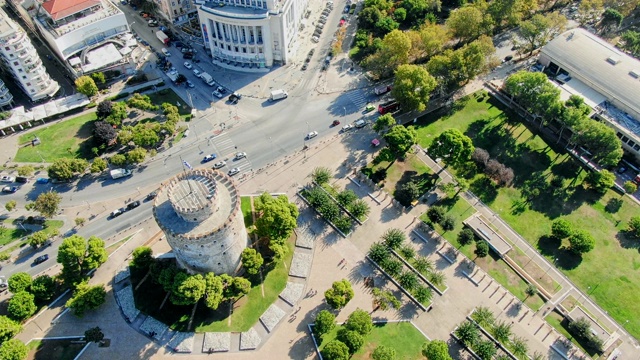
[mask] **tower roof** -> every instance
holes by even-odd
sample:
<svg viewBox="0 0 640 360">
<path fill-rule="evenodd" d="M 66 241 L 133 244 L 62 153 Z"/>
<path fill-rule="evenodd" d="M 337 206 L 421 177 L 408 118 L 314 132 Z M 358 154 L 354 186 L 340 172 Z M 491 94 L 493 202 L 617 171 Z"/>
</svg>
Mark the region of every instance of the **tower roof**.
<svg viewBox="0 0 640 360">
<path fill-rule="evenodd" d="M 86 9 L 98 5 L 102 2 L 98 0 L 50 0 L 42 3 L 42 6 L 50 15 L 53 20 L 58 20 Z"/>
</svg>

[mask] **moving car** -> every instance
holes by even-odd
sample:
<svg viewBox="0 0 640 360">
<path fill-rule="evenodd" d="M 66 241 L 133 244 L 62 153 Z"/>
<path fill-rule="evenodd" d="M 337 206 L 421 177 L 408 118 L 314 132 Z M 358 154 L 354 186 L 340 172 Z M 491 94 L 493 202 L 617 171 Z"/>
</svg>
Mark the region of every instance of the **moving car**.
<svg viewBox="0 0 640 360">
<path fill-rule="evenodd" d="M 15 193 L 19 188 L 15 186 L 6 186 L 2 188 L 2 192 L 5 193 Z"/>
<path fill-rule="evenodd" d="M 131 210 L 139 206 L 140 206 L 140 201 L 137 200 L 130 203 L 126 205 L 127 210 Z"/>
<path fill-rule="evenodd" d="M 242 159 L 247 157 L 247 156 L 246 152 L 237 152 L 234 157 L 235 161 L 236 160 Z"/>
<path fill-rule="evenodd" d="M 187 61 L 188 62 L 184 62 L 184 64 L 183 64 L 185 68 L 190 69 L 194 68 L 193 67 L 192 64 Z"/>
<path fill-rule="evenodd" d="M 193 73 L 197 78 L 201 78 L 200 77 L 201 72 L 199 70 L 195 69 L 194 68 Z"/>
<path fill-rule="evenodd" d="M 124 213 L 125 211 L 122 210 L 125 208 L 120 208 L 115 210 L 110 213 L 110 217 L 113 218 L 117 217 Z"/>
<path fill-rule="evenodd" d="M 364 112 L 367 113 L 373 111 L 375 108 L 375 106 L 371 104 L 369 104 L 365 107 Z"/>
<path fill-rule="evenodd" d="M 318 132 L 317 131 L 313 131 L 307 134 L 307 139 L 311 139 L 317 136 L 318 134 Z"/>
<path fill-rule="evenodd" d="M 0 177 L 0 182 L 7 183 L 11 183 L 15 181 L 15 177 L 7 176 L 4 176 Z"/>
<path fill-rule="evenodd" d="M 37 265 L 44 262 L 49 259 L 49 255 L 48 254 L 44 254 L 44 255 L 38 257 L 34 259 L 33 264 L 36 265 Z"/>
<path fill-rule="evenodd" d="M 353 127 L 353 125 L 352 124 L 348 124 L 344 126 L 343 125 L 342 132 L 346 132 L 352 129 Z"/>
<path fill-rule="evenodd" d="M 156 20 L 149 20 L 148 22 L 148 26 L 151 27 L 155 27 L 159 26 L 158 21 Z"/>
<path fill-rule="evenodd" d="M 340 121 L 339 120 L 335 120 L 333 121 L 331 126 L 333 127 L 339 125 L 340 125 Z"/>
<path fill-rule="evenodd" d="M 186 84 L 189 88 L 194 88 L 195 86 L 193 83 L 188 80 L 187 79 Z"/>
<path fill-rule="evenodd" d="M 183 59 L 193 59 L 194 55 L 191 53 L 184 53 L 183 55 Z"/>
<path fill-rule="evenodd" d="M 219 169 L 225 166 L 226 166 L 226 162 L 224 161 L 218 161 L 220 162 L 216 162 L 213 166 L 214 169 Z"/>
<path fill-rule="evenodd" d="M 239 173 L 240 171 L 240 169 L 236 167 L 237 168 L 231 168 L 233 169 L 229 170 L 228 174 L 229 176 L 233 176 Z"/>
<path fill-rule="evenodd" d="M 224 97 L 223 96 L 220 92 L 216 91 L 212 91 L 214 92 L 212 94 L 216 97 L 220 99 Z"/>
<path fill-rule="evenodd" d="M 201 163 L 205 163 L 213 160 L 217 158 L 217 155 L 215 154 L 209 154 L 211 155 L 207 155 L 202 159 Z"/>
<path fill-rule="evenodd" d="M 148 200 L 146 201 L 154 199 L 157 195 L 157 193 L 158 192 L 154 191 L 150 193 L 146 196 L 146 200 Z"/>
</svg>

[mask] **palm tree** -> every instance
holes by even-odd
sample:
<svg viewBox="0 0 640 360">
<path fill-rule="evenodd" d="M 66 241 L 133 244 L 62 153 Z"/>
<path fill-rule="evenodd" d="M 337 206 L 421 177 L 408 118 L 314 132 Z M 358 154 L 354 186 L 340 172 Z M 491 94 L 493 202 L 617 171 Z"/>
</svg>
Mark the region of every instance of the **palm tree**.
<svg viewBox="0 0 640 360">
<path fill-rule="evenodd" d="M 523 338 L 514 336 L 512 339 L 512 344 L 511 349 L 514 355 L 515 355 L 520 358 L 527 358 L 528 354 L 528 346 L 527 341 Z"/>
<path fill-rule="evenodd" d="M 382 235 L 382 239 L 386 245 L 390 248 L 395 249 L 399 248 L 406 239 L 406 235 L 399 229 L 393 228 L 388 230 Z"/>
<path fill-rule="evenodd" d="M 508 345 L 507 344 L 512 333 L 511 330 L 511 324 L 510 324 L 503 322 L 499 322 L 493 329 L 493 334 L 496 339 L 497 340 L 504 345 Z"/>
<path fill-rule="evenodd" d="M 436 271 L 431 273 L 430 274 L 429 279 L 433 284 L 437 286 L 441 286 L 444 284 L 445 276 L 442 271 Z"/>
<path fill-rule="evenodd" d="M 425 257 L 419 256 L 414 259 L 413 267 L 419 272 L 423 274 L 426 272 L 432 272 L 434 268 L 434 265 L 432 261 Z"/>
<path fill-rule="evenodd" d="M 455 330 L 455 334 L 466 346 L 470 346 L 474 344 L 478 341 L 479 337 L 479 331 L 477 327 L 472 323 L 468 321 L 464 321 L 463 323 L 459 325 L 457 329 Z"/>
<path fill-rule="evenodd" d="M 495 322 L 495 317 L 492 311 L 485 307 L 480 306 L 473 313 L 471 317 L 481 326 L 486 329 L 491 328 Z"/>
<path fill-rule="evenodd" d="M 538 288 L 533 284 L 529 284 L 526 289 L 525 292 L 527 296 L 527 297 L 525 300 L 529 297 L 535 296 L 538 292 Z"/>
</svg>

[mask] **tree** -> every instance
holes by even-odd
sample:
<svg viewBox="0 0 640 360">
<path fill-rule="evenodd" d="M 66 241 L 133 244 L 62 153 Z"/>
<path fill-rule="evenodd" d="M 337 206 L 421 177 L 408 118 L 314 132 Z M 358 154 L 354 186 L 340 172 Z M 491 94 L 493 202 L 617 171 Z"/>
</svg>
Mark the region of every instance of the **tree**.
<svg viewBox="0 0 640 360">
<path fill-rule="evenodd" d="M 185 272 L 178 272 L 174 278 L 173 290 L 170 299 L 173 304 L 178 305 L 192 305 L 196 303 L 204 296 L 206 289 L 206 283 L 201 274 L 190 275 Z"/>
<path fill-rule="evenodd" d="M 66 285 L 74 286 L 81 282 L 85 277 L 88 272 L 97 268 L 107 260 L 107 254 L 104 247 L 104 240 L 93 236 L 86 240 L 77 234 L 64 239 L 58 250 L 57 261 L 63 266 L 61 275 Z"/>
<path fill-rule="evenodd" d="M 25 272 L 18 272 L 11 275 L 8 280 L 8 288 L 11 293 L 15 294 L 22 291 L 29 291 L 31 285 L 33 281 L 31 275 Z"/>
<path fill-rule="evenodd" d="M 493 328 L 495 321 L 495 315 L 491 310 L 484 306 L 480 306 L 474 311 L 472 316 L 473 320 L 477 322 L 481 326 L 485 328 Z"/>
<path fill-rule="evenodd" d="M 319 337 L 321 337 L 335 328 L 336 324 L 335 316 L 330 312 L 326 310 L 321 310 L 316 317 L 313 328 L 314 334 Z"/>
<path fill-rule="evenodd" d="M 448 214 L 446 215 L 445 215 L 440 223 L 444 231 L 451 231 L 455 228 L 456 222 L 456 218 L 452 215 Z"/>
<path fill-rule="evenodd" d="M 98 72 L 90 74 L 91 78 L 96 82 L 102 84 L 104 84 L 106 80 L 103 72 Z"/>
<path fill-rule="evenodd" d="M 204 296 L 205 300 L 205 305 L 212 310 L 216 310 L 220 304 L 224 299 L 224 285 L 221 278 L 217 276 L 213 273 L 210 272 L 205 274 L 204 278 L 205 284 L 205 292 Z"/>
<path fill-rule="evenodd" d="M 80 173 L 84 172 L 88 166 L 88 162 L 83 159 L 77 159 L 61 158 L 53 161 L 53 163 L 48 167 L 47 172 L 50 178 L 62 181 L 66 181 L 71 180 L 75 176 Z"/>
<path fill-rule="evenodd" d="M 86 219 L 81 217 L 78 217 L 74 219 L 75 225 L 81 227 L 79 226 L 83 226 L 86 222 Z"/>
<path fill-rule="evenodd" d="M 615 29 L 619 27 L 622 23 L 624 16 L 620 12 L 615 9 L 611 8 L 607 8 L 604 12 L 602 16 L 601 25 L 605 31 Z"/>
<path fill-rule="evenodd" d="M 486 257 L 488 255 L 489 251 L 489 247 L 488 243 L 484 240 L 481 240 L 476 243 L 476 248 L 475 253 L 477 257 L 482 258 Z"/>
<path fill-rule="evenodd" d="M 456 38 L 461 42 L 468 42 L 477 38 L 483 34 L 490 34 L 491 28 L 491 24 L 488 22 L 483 10 L 479 6 L 471 5 L 463 6 L 451 12 L 445 24 L 455 38 Z"/>
<path fill-rule="evenodd" d="M 519 104 L 525 108 L 528 112 L 537 117 L 541 117 L 557 104 L 560 104 L 560 90 L 550 83 L 547 78 L 546 74 L 539 72 L 520 71 L 506 78 L 504 87 L 507 93 L 517 100 Z"/>
<path fill-rule="evenodd" d="M 390 308 L 398 309 L 401 305 L 401 303 L 391 291 L 383 290 L 376 288 L 372 289 L 373 300 L 376 306 L 382 310 L 386 310 Z"/>
<path fill-rule="evenodd" d="M 105 100 L 105 101 L 100 102 L 97 107 L 96 116 L 97 114 L 98 119 L 103 119 L 110 115 L 112 111 L 112 107 L 113 103 L 109 100 Z"/>
<path fill-rule="evenodd" d="M 628 225 L 628 231 L 632 233 L 635 237 L 640 238 L 640 216 L 635 216 L 631 218 L 630 219 Z"/>
<path fill-rule="evenodd" d="M 36 248 L 44 244 L 49 238 L 48 234 L 44 231 L 39 231 L 32 234 L 28 237 L 29 244 L 34 248 Z"/>
<path fill-rule="evenodd" d="M 353 298 L 354 294 L 351 284 L 347 279 L 343 279 L 333 283 L 331 288 L 325 291 L 325 300 L 331 307 L 335 309 L 339 309 L 343 307 Z"/>
<path fill-rule="evenodd" d="M 95 327 L 89 329 L 85 331 L 85 341 L 99 343 L 97 342 L 101 342 L 104 338 L 104 334 L 99 327 Z"/>
<path fill-rule="evenodd" d="M 512 332 L 511 328 L 511 324 L 503 322 L 498 322 L 493 328 L 493 332 L 492 330 L 493 335 L 499 342 L 504 344 L 508 343 L 509 339 L 511 336 Z"/>
<path fill-rule="evenodd" d="M 416 270 L 421 273 L 432 272 L 434 269 L 434 265 L 432 261 L 427 258 L 423 256 L 419 256 L 415 258 L 413 265 Z"/>
<path fill-rule="evenodd" d="M 394 277 L 399 276 L 402 270 L 403 266 L 401 262 L 392 258 L 388 258 L 386 259 L 380 263 L 380 265 L 390 276 Z"/>
<path fill-rule="evenodd" d="M 627 30 L 622 34 L 621 39 L 623 43 L 622 48 L 630 52 L 633 56 L 637 57 L 640 56 L 640 32 L 632 30 Z"/>
<path fill-rule="evenodd" d="M 458 327 L 455 331 L 455 336 L 467 346 L 471 346 L 477 342 L 479 338 L 479 331 L 476 325 L 467 320 L 462 323 Z"/>
<path fill-rule="evenodd" d="M 419 285 L 417 285 L 413 291 L 413 295 L 416 300 L 421 303 L 426 304 L 430 302 L 433 296 L 433 292 L 431 288 Z"/>
<path fill-rule="evenodd" d="M 106 292 L 104 285 L 89 286 L 86 282 L 81 282 L 76 288 L 72 297 L 67 302 L 65 306 L 71 309 L 75 316 L 82 317 L 86 311 L 96 309 L 105 302 Z"/>
<path fill-rule="evenodd" d="M 389 253 L 386 246 L 381 243 L 377 242 L 371 246 L 368 254 L 369 258 L 380 265 L 384 261 L 389 258 Z M 640 229 L 640 217 L 638 217 L 638 225 Z"/>
<path fill-rule="evenodd" d="M 490 154 L 485 150 L 481 148 L 475 148 L 472 154 L 471 155 L 471 159 L 478 165 L 483 167 L 486 166 L 490 158 Z"/>
<path fill-rule="evenodd" d="M 266 192 L 255 199 L 254 204 L 257 219 L 255 225 L 258 236 L 269 238 L 269 245 L 271 249 L 273 245 L 279 245 L 283 246 L 285 241 L 291 236 L 293 229 L 297 227 L 297 220 L 299 213 L 297 206 L 293 203 L 290 203 L 287 195 L 281 195 L 275 198 Z"/>
<path fill-rule="evenodd" d="M 0 346 L 0 359 L 7 360 L 22 360 L 26 359 L 29 351 L 27 346 L 23 342 L 18 339 L 11 339 L 4 342 Z"/>
<path fill-rule="evenodd" d="M 405 111 L 416 111 L 421 112 L 427 109 L 429 101 L 429 97 L 432 92 L 437 86 L 437 82 L 435 78 L 429 74 L 425 67 L 417 65 L 406 64 L 398 66 L 395 75 L 394 85 L 391 92 L 393 96 L 400 104 Z"/>
<path fill-rule="evenodd" d="M 520 25 L 519 32 L 520 37 L 524 40 L 527 45 L 526 48 L 530 51 L 529 55 L 531 55 L 535 49 L 543 46 L 556 36 L 562 32 L 566 26 L 567 20 L 565 16 L 557 12 L 553 12 L 545 15 L 539 14 L 533 15 L 529 20 L 525 21 Z"/>
<path fill-rule="evenodd" d="M 368 203 L 362 199 L 358 199 L 352 203 L 349 209 L 352 215 L 359 219 L 367 218 L 370 212 L 370 207 Z"/>
<path fill-rule="evenodd" d="M 130 263 L 131 267 L 145 271 L 148 270 L 155 261 L 153 256 L 153 252 L 151 248 L 147 246 L 142 246 L 135 248 L 132 254 L 132 259 Z"/>
<path fill-rule="evenodd" d="M 441 340 L 434 340 L 425 344 L 422 350 L 422 354 L 429 360 L 452 360 L 449 354 L 449 349 L 447 343 Z"/>
<path fill-rule="evenodd" d="M 137 164 L 141 163 L 145 160 L 147 153 L 147 151 L 143 148 L 140 147 L 133 149 L 126 153 L 127 162 L 133 164 Z"/>
<path fill-rule="evenodd" d="M 328 360 L 348 360 L 350 356 L 349 349 L 345 344 L 338 340 L 334 339 L 327 343 L 321 351 L 322 358 Z"/>
<path fill-rule="evenodd" d="M 390 347 L 382 345 L 379 345 L 373 352 L 371 356 L 373 360 L 396 360 L 397 358 L 396 350 Z"/>
<path fill-rule="evenodd" d="M 13 319 L 17 321 L 21 321 L 30 317 L 36 312 L 37 308 L 34 302 L 34 295 L 33 295 L 26 291 L 21 291 L 13 295 L 9 301 L 8 305 L 7 310 L 8 315 Z"/>
<path fill-rule="evenodd" d="M 231 281 L 227 281 L 223 280 L 223 284 L 225 284 L 225 288 L 223 292 L 225 299 L 231 300 L 235 300 L 245 295 L 250 291 L 251 287 L 251 283 L 248 279 L 241 277 L 233 277 Z M 220 277 L 225 278 L 223 273 Z"/>
<path fill-rule="evenodd" d="M 364 337 L 356 331 L 349 330 L 342 328 L 344 329 L 340 329 L 337 335 L 338 340 L 342 341 L 348 348 L 350 354 L 353 354 L 359 350 L 363 346 L 364 342 Z"/>
<path fill-rule="evenodd" d="M 584 26 L 591 18 L 595 18 L 601 14 L 603 10 L 604 5 L 602 0 L 584 0 L 579 3 L 577 14 L 577 20 L 579 21 L 580 25 Z"/>
<path fill-rule="evenodd" d="M 391 114 L 387 113 L 387 114 L 382 115 L 377 118 L 373 126 L 373 130 L 377 132 L 381 132 L 392 127 L 396 125 L 397 122 Z"/>
<path fill-rule="evenodd" d="M 465 228 L 458 234 L 457 239 L 461 246 L 465 246 L 471 244 L 474 240 L 475 236 L 472 230 L 468 228 Z"/>
<path fill-rule="evenodd" d="M 406 153 L 410 150 L 413 145 L 417 143 L 417 133 L 413 126 L 406 127 L 401 125 L 396 125 L 389 131 L 383 136 L 388 145 L 389 150 L 397 157 L 404 157 Z"/>
<path fill-rule="evenodd" d="M 398 190 L 395 192 L 394 196 L 402 205 L 406 206 L 410 206 L 412 202 L 416 199 L 421 195 L 421 191 L 420 187 L 416 181 L 409 181 L 399 186 Z"/>
<path fill-rule="evenodd" d="M 23 330 L 21 324 L 3 315 L 4 316 L 0 316 L 0 343 L 5 342 L 13 337 L 17 334 Z"/>
<path fill-rule="evenodd" d="M 115 126 L 120 126 L 122 122 L 127 116 L 127 110 L 125 102 L 114 102 L 111 107 L 111 113 L 103 120 L 108 123 Z"/>
<path fill-rule="evenodd" d="M 563 239 L 568 237 L 572 235 L 574 231 L 571 223 L 564 218 L 560 218 L 552 222 L 552 227 L 551 225 L 552 232 L 552 236 L 553 236 L 559 239 Z"/>
<path fill-rule="evenodd" d="M 406 239 L 406 236 L 402 230 L 396 228 L 392 228 L 385 231 L 381 238 L 386 246 L 392 249 L 397 249 L 403 244 Z"/>
<path fill-rule="evenodd" d="M 615 184 L 615 174 L 605 169 L 598 172 L 594 171 L 590 172 L 587 176 L 585 180 L 590 186 L 593 189 L 598 193 L 603 194 Z"/>
<path fill-rule="evenodd" d="M 444 217 L 446 210 L 441 206 L 431 206 L 427 212 L 427 216 L 431 222 L 436 223 L 440 223 Z"/>
<path fill-rule="evenodd" d="M 576 230 L 569 238 L 569 250 L 577 254 L 581 254 L 589 252 L 595 247 L 595 239 L 591 235 L 591 234 L 583 230 Z"/>
<path fill-rule="evenodd" d="M 348 318 L 344 324 L 344 327 L 349 330 L 355 331 L 364 336 L 369 334 L 373 327 L 373 323 L 370 315 L 364 310 L 358 308 L 348 316 Z"/>
<path fill-rule="evenodd" d="M 22 166 L 18 167 L 17 171 L 19 176 L 26 176 L 24 177 L 30 176 L 34 173 L 35 169 L 31 166 L 27 165 Z"/>
<path fill-rule="evenodd" d="M 538 294 L 538 288 L 533 284 L 529 284 L 525 290 L 525 292 L 527 296 L 527 298 L 534 296 Z"/>
<path fill-rule="evenodd" d="M 574 127 L 574 135 L 572 138 L 572 142 L 589 150 L 593 155 L 591 160 L 602 166 L 614 166 L 619 163 L 623 155 L 622 144 L 620 140 L 616 135 L 616 131 L 599 121 L 588 119 Z"/>
<path fill-rule="evenodd" d="M 39 194 L 33 206 L 34 210 L 40 212 L 42 216 L 50 218 L 57 214 L 61 200 L 62 200 L 61 196 L 57 192 L 51 191 Z"/>
<path fill-rule="evenodd" d="M 125 166 L 127 163 L 127 159 L 125 155 L 123 154 L 114 154 L 109 160 L 110 163 L 115 166 L 122 167 L 120 166 Z"/>
<path fill-rule="evenodd" d="M 98 93 L 98 89 L 94 81 L 91 77 L 87 76 L 82 76 L 75 80 L 75 83 L 77 91 L 89 97 L 92 97 Z"/>
<path fill-rule="evenodd" d="M 242 251 L 241 258 L 242 265 L 249 275 L 254 275 L 258 273 L 263 263 L 263 259 L 261 255 L 254 249 L 250 248 L 246 248 Z"/>
<path fill-rule="evenodd" d="M 331 170 L 325 167 L 317 167 L 312 170 L 311 176 L 313 181 L 320 185 L 327 183 L 331 178 Z"/>
<path fill-rule="evenodd" d="M 446 44 L 450 41 L 451 37 L 450 31 L 444 26 L 431 21 L 427 20 L 416 30 L 410 30 L 406 32 L 411 40 L 412 44 L 410 52 L 410 56 L 415 62 L 432 56 L 443 51 Z"/>
<path fill-rule="evenodd" d="M 443 132 L 434 139 L 428 149 L 429 154 L 434 158 L 441 158 L 448 165 L 455 165 L 464 163 L 469 160 L 474 150 L 473 144 L 470 138 L 463 134 L 457 129 L 448 129 Z"/>
<path fill-rule="evenodd" d="M 499 0 L 490 2 L 487 11 L 495 23 L 497 27 L 507 26 L 512 27 L 516 27 L 520 23 L 522 18 L 527 16 L 531 11 L 535 10 L 536 2 L 532 0 Z"/>
<path fill-rule="evenodd" d="M 374 54 L 365 59 L 365 67 L 378 77 L 385 77 L 391 74 L 397 68 L 401 65 L 409 63 L 409 52 L 411 48 L 411 40 L 404 32 L 396 29 L 386 34 L 382 40 L 380 49 Z M 388 29 L 394 27 L 392 18 L 383 18 L 378 24 Z"/>
<path fill-rule="evenodd" d="M 512 347 L 512 352 L 518 357 L 522 358 L 526 358 L 528 355 L 528 351 L 529 351 L 527 342 L 524 338 L 520 337 L 514 336 L 511 341 Z"/>
<path fill-rule="evenodd" d="M 95 157 L 93 161 L 90 168 L 91 173 L 98 173 L 102 172 L 107 169 L 108 165 L 106 161 L 102 158 L 98 157 Z"/>
<path fill-rule="evenodd" d="M 626 181 L 623 185 L 623 187 L 626 193 L 631 194 L 635 193 L 638 189 L 637 185 L 631 181 Z"/>
<path fill-rule="evenodd" d="M 17 204 L 18 203 L 14 200 L 9 200 L 5 205 L 5 209 L 8 211 L 12 211 L 16 208 Z"/>
<path fill-rule="evenodd" d="M 94 124 L 94 135 L 99 144 L 103 144 L 107 146 L 110 146 L 116 143 L 117 137 L 117 131 L 113 127 L 113 126 L 105 121 L 96 121 Z"/>
<path fill-rule="evenodd" d="M 483 360 L 490 360 L 496 354 L 497 350 L 492 341 L 488 340 L 479 340 L 476 344 L 474 350 L 479 357 Z"/>
<path fill-rule="evenodd" d="M 36 277 L 31 284 L 29 292 L 33 294 L 36 300 L 41 301 L 46 301 L 50 300 L 53 296 L 55 292 L 56 288 L 56 282 L 54 278 L 48 275 L 44 274 Z"/>
<path fill-rule="evenodd" d="M 340 205 L 344 206 L 342 207 L 347 207 L 357 199 L 358 199 L 358 197 L 353 190 L 347 189 L 346 189 L 342 191 L 336 196 L 336 199 Z"/>
</svg>

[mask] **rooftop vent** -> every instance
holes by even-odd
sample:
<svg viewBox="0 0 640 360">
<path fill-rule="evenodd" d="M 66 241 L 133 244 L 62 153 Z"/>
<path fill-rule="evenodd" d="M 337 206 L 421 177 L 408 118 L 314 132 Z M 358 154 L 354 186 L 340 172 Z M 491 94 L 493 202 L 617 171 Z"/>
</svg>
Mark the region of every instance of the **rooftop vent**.
<svg viewBox="0 0 640 360">
<path fill-rule="evenodd" d="M 606 61 L 613 65 L 619 64 L 620 60 L 618 57 L 615 56 L 611 56 L 607 58 Z"/>
<path fill-rule="evenodd" d="M 640 78 L 640 70 L 634 69 L 636 70 L 631 70 L 628 74 L 634 78 Z"/>
</svg>

